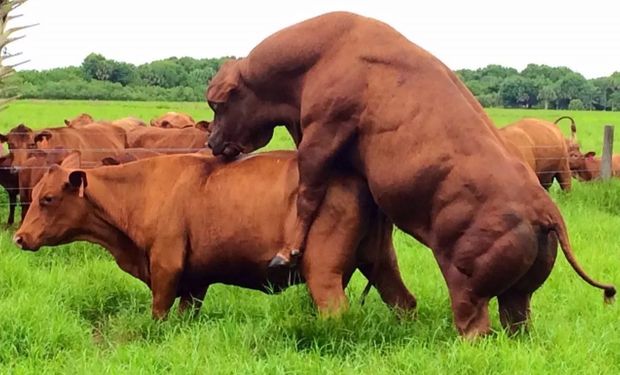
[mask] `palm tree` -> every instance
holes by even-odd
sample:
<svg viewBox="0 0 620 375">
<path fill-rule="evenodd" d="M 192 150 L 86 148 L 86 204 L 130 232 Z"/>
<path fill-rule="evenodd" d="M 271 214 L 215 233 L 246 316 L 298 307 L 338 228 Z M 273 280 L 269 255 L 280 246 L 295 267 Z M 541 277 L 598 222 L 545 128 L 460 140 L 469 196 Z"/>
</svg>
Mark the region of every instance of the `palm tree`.
<svg viewBox="0 0 620 375">
<path fill-rule="evenodd" d="M 15 72 L 14 68 L 17 66 L 27 62 L 28 61 L 23 61 L 10 65 L 5 65 L 5 60 L 21 55 L 21 53 L 8 54 L 7 50 L 7 45 L 24 37 L 24 35 L 13 37 L 12 35 L 16 32 L 35 25 L 22 26 L 7 28 L 7 23 L 12 20 L 20 16 L 21 15 L 13 15 L 13 11 L 28 0 L 0 0 L 0 97 L 5 98 L 7 88 L 6 79 Z M 0 109 L 4 108 L 7 102 L 15 98 L 10 98 L 0 99 Z"/>
</svg>

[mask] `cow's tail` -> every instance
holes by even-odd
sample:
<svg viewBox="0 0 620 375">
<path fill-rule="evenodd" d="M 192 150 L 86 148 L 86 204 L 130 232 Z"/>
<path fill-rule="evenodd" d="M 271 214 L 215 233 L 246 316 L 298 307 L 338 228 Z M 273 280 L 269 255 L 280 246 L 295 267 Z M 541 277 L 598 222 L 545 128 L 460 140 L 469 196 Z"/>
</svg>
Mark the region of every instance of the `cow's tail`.
<svg viewBox="0 0 620 375">
<path fill-rule="evenodd" d="M 576 132 L 577 134 L 576 124 L 573 118 L 569 116 L 562 116 L 555 120 L 554 123 L 555 124 L 557 125 L 561 120 L 566 119 L 570 120 L 571 122 L 571 128 L 570 126 L 571 132 L 571 141 L 575 142 L 576 144 L 577 140 L 577 137 Z"/>
<path fill-rule="evenodd" d="M 568 237 L 565 223 L 556 206 L 554 208 L 554 217 L 549 229 L 555 232 L 560 244 L 560 246 L 568 262 L 580 277 L 589 284 L 597 288 L 604 290 L 604 299 L 605 303 L 612 303 L 616 294 L 616 290 L 614 286 L 609 284 L 603 284 L 592 279 L 582 268 L 576 259 L 572 250 Z"/>
</svg>

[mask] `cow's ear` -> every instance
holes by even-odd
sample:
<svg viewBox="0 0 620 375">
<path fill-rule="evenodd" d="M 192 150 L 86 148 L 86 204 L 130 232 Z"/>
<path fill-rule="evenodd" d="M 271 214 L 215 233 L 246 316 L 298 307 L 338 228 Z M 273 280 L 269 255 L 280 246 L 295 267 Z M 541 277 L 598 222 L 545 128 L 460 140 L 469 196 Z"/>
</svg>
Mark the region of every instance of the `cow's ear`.
<svg viewBox="0 0 620 375">
<path fill-rule="evenodd" d="M 37 143 L 48 140 L 52 137 L 52 133 L 51 132 L 47 130 L 43 130 L 35 135 L 34 138 L 35 143 Z"/>
<path fill-rule="evenodd" d="M 8 137 L 6 135 L 2 134 L 0 134 L 0 143 L 3 143 L 8 142 Z"/>
<path fill-rule="evenodd" d="M 119 165 L 121 164 L 119 160 L 113 157 L 106 157 L 101 160 L 102 164 L 107 166 L 114 165 Z"/>
<path fill-rule="evenodd" d="M 201 130 L 205 131 L 209 133 L 211 132 L 211 122 L 204 120 L 202 120 L 195 124 L 195 127 Z"/>
<path fill-rule="evenodd" d="M 583 156 L 587 159 L 591 159 L 597 154 L 593 151 L 589 151 L 591 152 L 588 152 Z"/>
<path fill-rule="evenodd" d="M 169 121 L 165 120 L 160 123 L 159 127 L 164 128 L 170 128 L 172 127 Z"/>
<path fill-rule="evenodd" d="M 61 167 L 68 169 L 75 169 L 80 168 L 81 162 L 81 154 L 79 151 L 75 150 L 62 159 L 61 164 L 60 162 Z"/>
<path fill-rule="evenodd" d="M 81 170 L 76 170 L 69 173 L 67 185 L 71 188 L 78 191 L 80 197 L 84 197 L 84 190 L 88 185 L 85 171 Z"/>
<path fill-rule="evenodd" d="M 65 119 L 64 122 L 66 126 L 70 126 L 71 122 L 69 120 Z"/>
<path fill-rule="evenodd" d="M 158 126 L 156 121 L 155 119 L 151 119 L 150 121 L 150 125 L 154 127 L 157 127 Z"/>
</svg>

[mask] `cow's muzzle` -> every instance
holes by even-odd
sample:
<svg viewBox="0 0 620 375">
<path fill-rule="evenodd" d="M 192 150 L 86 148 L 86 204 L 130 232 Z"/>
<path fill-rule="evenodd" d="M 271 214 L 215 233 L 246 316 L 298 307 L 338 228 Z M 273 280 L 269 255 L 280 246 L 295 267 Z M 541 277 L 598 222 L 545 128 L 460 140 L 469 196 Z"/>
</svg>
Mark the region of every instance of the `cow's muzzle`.
<svg viewBox="0 0 620 375">
<path fill-rule="evenodd" d="M 26 235 L 17 233 L 13 238 L 13 241 L 20 249 L 28 251 L 37 251 L 38 247 L 31 246 L 30 240 L 29 242 Z"/>
</svg>

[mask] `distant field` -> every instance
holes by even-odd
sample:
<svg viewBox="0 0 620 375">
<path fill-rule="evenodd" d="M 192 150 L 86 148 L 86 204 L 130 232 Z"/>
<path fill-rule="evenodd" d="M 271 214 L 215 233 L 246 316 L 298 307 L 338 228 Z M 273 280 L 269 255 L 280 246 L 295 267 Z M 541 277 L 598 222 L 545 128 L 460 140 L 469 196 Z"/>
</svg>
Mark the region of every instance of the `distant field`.
<svg viewBox="0 0 620 375">
<path fill-rule="evenodd" d="M 173 315 L 165 323 L 150 320 L 150 293 L 147 287 L 119 269 L 107 252 L 96 246 L 81 242 L 31 253 L 19 251 L 11 242 L 12 231 L 0 231 L 0 373 L 196 373 L 221 374 L 244 373 L 317 373 L 374 374 L 390 373 L 553 374 L 620 374 L 619 305 L 603 306 L 602 292 L 585 284 L 570 268 L 561 252 L 549 280 L 533 295 L 533 324 L 529 332 L 512 339 L 499 332 L 470 344 L 458 338 L 452 326 L 447 289 L 430 251 L 399 231 L 394 237 L 405 282 L 419 300 L 418 318 L 398 321 L 373 290 L 363 308 L 357 302 L 365 281 L 356 274 L 348 291 L 353 308 L 339 320 L 319 320 L 303 285 L 274 296 L 223 285 L 210 287 L 200 316 L 195 319 Z M 620 285 L 620 182 L 575 184 L 573 192 L 564 195 L 554 186 L 552 195 L 562 210 L 578 260 L 595 279 Z M 159 103 L 19 101 L 0 113 L 0 132 L 22 123 L 37 128 L 62 125 L 62 120 L 85 111 L 102 120 L 134 115 L 146 120 L 169 110 L 188 112 L 196 119 L 212 119 L 212 114 L 205 103 Z M 511 110 L 490 109 L 490 117 L 501 126 L 523 117 L 555 118 L 569 114 L 575 117 L 583 150 L 601 151 L 602 125 L 610 123 L 620 126 L 620 113 Z M 280 130 L 268 148 L 291 148 L 290 137 Z M 495 302 L 491 305 L 493 328 L 500 329 Z M 615 149 L 620 151 L 620 128 L 616 131 Z M 563 133 L 568 134 L 568 122 L 562 124 Z M 5 205 L 0 219 L 6 219 Z"/>
</svg>

